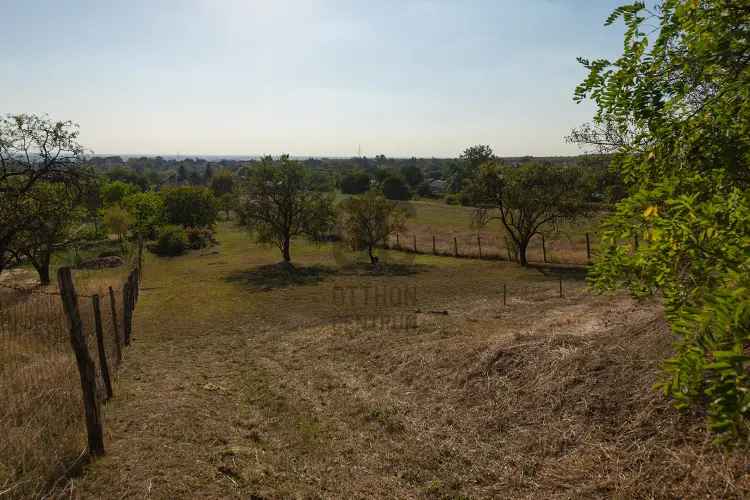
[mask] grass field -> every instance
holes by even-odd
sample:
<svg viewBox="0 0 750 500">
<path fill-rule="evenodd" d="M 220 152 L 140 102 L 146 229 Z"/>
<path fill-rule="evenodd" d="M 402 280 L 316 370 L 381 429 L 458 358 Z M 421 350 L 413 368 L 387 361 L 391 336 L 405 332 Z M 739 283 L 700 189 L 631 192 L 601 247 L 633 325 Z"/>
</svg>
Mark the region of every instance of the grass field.
<svg viewBox="0 0 750 500">
<path fill-rule="evenodd" d="M 590 296 L 579 273 L 564 274 L 562 299 L 557 275 L 552 268 L 521 268 L 509 263 L 420 255 L 377 274 L 366 266 L 340 266 L 330 247 L 296 242 L 291 252 L 297 270 L 277 265 L 278 252 L 255 245 L 246 234 L 225 224 L 219 228 L 220 247 L 165 260 L 148 256 L 133 342 L 127 354 L 113 401 L 107 407 L 107 456 L 87 467 L 84 476 L 72 480 L 60 494 L 84 498 L 398 498 L 744 497 L 750 493 L 747 454 L 722 452 L 713 447 L 700 419 L 678 415 L 651 387 L 672 342 L 655 304 L 637 304 L 623 296 Z M 444 220 L 427 206 L 423 220 L 435 215 L 435 227 Z M 508 287 L 507 305 L 503 305 L 503 283 Z"/>
</svg>

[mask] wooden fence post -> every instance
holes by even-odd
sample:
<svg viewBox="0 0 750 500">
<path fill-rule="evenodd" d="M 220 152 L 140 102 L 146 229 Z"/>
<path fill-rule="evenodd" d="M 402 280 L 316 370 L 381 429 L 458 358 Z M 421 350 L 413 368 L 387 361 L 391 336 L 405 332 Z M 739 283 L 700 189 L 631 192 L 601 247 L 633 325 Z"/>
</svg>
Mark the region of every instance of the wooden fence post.
<svg viewBox="0 0 750 500">
<path fill-rule="evenodd" d="M 454 256 L 457 257 L 459 256 L 458 252 L 457 237 L 454 237 Z"/>
<path fill-rule="evenodd" d="M 140 278 L 140 270 L 142 269 L 143 265 L 143 236 L 139 234 L 138 239 L 138 265 L 137 263 L 138 274 L 139 280 Z"/>
<path fill-rule="evenodd" d="M 477 235 L 477 240 L 478 246 L 479 258 L 481 261 L 482 257 L 482 252 L 481 241 L 481 237 L 478 233 Z"/>
<path fill-rule="evenodd" d="M 639 249 L 639 241 L 638 236 L 636 233 L 634 236 L 634 247 L 636 251 Z"/>
<path fill-rule="evenodd" d="M 132 326 L 130 318 L 131 318 L 132 312 L 130 304 L 131 298 L 130 285 L 130 281 L 129 279 L 125 281 L 123 288 L 123 311 L 124 333 L 124 345 L 129 346 L 130 342 L 131 330 Z"/>
<path fill-rule="evenodd" d="M 590 262 L 591 260 L 591 254 L 590 237 L 588 231 L 586 234 L 586 243 L 587 257 L 587 261 Z"/>
<path fill-rule="evenodd" d="M 433 254 L 436 254 L 436 241 L 434 233 L 432 236 L 432 248 Z"/>
<path fill-rule="evenodd" d="M 563 296 L 563 284 L 562 275 L 559 275 L 559 297 L 562 298 Z"/>
<path fill-rule="evenodd" d="M 399 250 L 401 249 L 399 235 L 398 231 L 396 234 L 396 245 Z"/>
<path fill-rule="evenodd" d="M 546 246 L 545 238 L 544 234 L 541 235 L 542 241 L 543 261 L 545 263 L 547 263 L 547 259 Z"/>
<path fill-rule="evenodd" d="M 119 328 L 117 318 L 116 305 L 116 301 L 114 292 L 112 288 L 113 287 L 109 287 L 109 293 L 111 309 L 112 320 L 114 329 L 115 343 L 116 361 L 118 367 L 122 361 L 122 349 L 121 344 L 122 340 L 119 334 Z"/>
<path fill-rule="evenodd" d="M 416 254 L 417 252 L 417 244 L 416 235 L 413 235 L 413 249 Z"/>
<path fill-rule="evenodd" d="M 104 335 L 103 331 L 100 304 L 100 297 L 95 294 L 92 298 L 92 303 L 94 312 L 95 326 L 98 353 L 100 365 L 100 370 L 104 383 L 106 391 L 106 400 L 111 399 L 113 394 L 112 387 L 104 342 Z"/>
<path fill-rule="evenodd" d="M 503 305 L 505 306 L 507 303 L 507 286 L 504 282 L 503 287 Z"/>
<path fill-rule="evenodd" d="M 65 313 L 68 318 L 70 326 L 70 341 L 75 354 L 80 377 L 84 406 L 87 431 L 89 453 L 94 456 L 100 456 L 104 454 L 103 432 L 99 402 L 97 396 L 95 366 L 88 352 L 78 305 L 77 299 L 70 268 L 64 266 L 58 270 L 58 284 Z"/>
</svg>

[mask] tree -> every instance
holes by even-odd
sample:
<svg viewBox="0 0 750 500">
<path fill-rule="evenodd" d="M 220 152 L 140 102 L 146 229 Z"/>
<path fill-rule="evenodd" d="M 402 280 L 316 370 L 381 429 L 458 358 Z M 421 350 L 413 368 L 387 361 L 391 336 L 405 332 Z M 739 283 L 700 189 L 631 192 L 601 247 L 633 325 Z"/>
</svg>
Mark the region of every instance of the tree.
<svg viewBox="0 0 750 500">
<path fill-rule="evenodd" d="M 218 211 L 216 200 L 210 189 L 203 187 L 177 187 L 168 189 L 163 192 L 165 219 L 167 223 L 187 227 L 212 227 L 216 222 Z"/>
<path fill-rule="evenodd" d="M 211 165 L 207 165 L 204 172 L 204 185 L 209 186 L 211 185 L 211 181 L 214 175 L 213 168 Z"/>
<path fill-rule="evenodd" d="M 109 206 L 121 203 L 123 199 L 132 194 L 139 192 L 138 186 L 119 180 L 115 180 L 104 185 L 101 189 L 101 194 L 102 200 L 105 206 Z"/>
<path fill-rule="evenodd" d="M 666 375 L 660 387 L 682 408 L 706 406 L 710 426 L 722 440 L 748 436 L 750 411 L 750 306 L 750 144 L 750 3 L 726 0 L 663 0 L 650 12 L 641 1 L 617 8 L 607 21 L 608 26 L 621 18 L 626 26 L 623 54 L 616 61 L 578 59 L 590 73 L 575 91 L 575 100 L 591 99 L 597 106 L 593 124 L 575 131 L 569 139 L 613 154 L 613 164 L 628 186 L 627 196 L 605 224 L 600 254 L 591 273 L 593 285 L 602 290 L 624 286 L 639 297 L 658 293 L 662 295 L 667 317 L 676 336 L 676 355 L 666 363 Z M 636 236 L 642 242 L 636 249 L 625 244 Z M 657 33 L 651 41 L 645 31 Z"/>
<path fill-rule="evenodd" d="M 457 162 L 451 162 L 448 167 L 449 184 L 451 192 L 457 193 L 463 190 L 479 172 L 480 167 L 489 163 L 493 163 L 497 160 L 491 147 L 487 145 L 475 145 L 464 150 Z"/>
<path fill-rule="evenodd" d="M 342 227 L 349 242 L 354 249 L 367 248 L 369 258 L 372 264 L 376 264 L 376 258 L 372 250 L 379 244 L 384 243 L 388 236 L 404 229 L 407 212 L 399 203 L 386 199 L 380 191 L 372 190 L 363 195 L 351 197 L 342 201 L 339 206 L 339 211 L 342 217 Z"/>
<path fill-rule="evenodd" d="M 230 170 L 223 169 L 212 176 L 210 183 L 211 189 L 215 197 L 219 198 L 226 194 L 229 194 L 233 192 L 235 185 L 235 181 L 234 176 Z"/>
<path fill-rule="evenodd" d="M 514 245 L 521 265 L 525 267 L 528 263 L 526 254 L 530 239 L 545 227 L 561 217 L 571 218 L 586 212 L 587 191 L 581 181 L 580 169 L 568 167 L 548 166 L 530 163 L 515 167 L 485 164 L 467 190 L 477 208 L 474 213 L 474 223 L 479 227 L 486 225 L 490 220 L 499 219 Z"/>
<path fill-rule="evenodd" d="M 394 200 L 409 200 L 411 197 L 411 193 L 408 186 L 402 177 L 395 175 L 391 175 L 386 177 L 382 184 L 382 191 L 386 198 Z"/>
<path fill-rule="evenodd" d="M 411 188 L 416 188 L 424 180 L 424 176 L 421 170 L 417 166 L 413 164 L 409 164 L 401 168 L 401 174 L 404 178 Z"/>
<path fill-rule="evenodd" d="M 370 187 L 371 180 L 369 175 L 365 172 L 361 170 L 357 170 L 348 173 L 343 176 L 340 183 L 341 192 L 345 194 L 360 194 L 366 192 Z"/>
<path fill-rule="evenodd" d="M 291 239 L 301 235 L 317 242 L 331 230 L 335 217 L 332 194 L 316 190 L 311 184 L 311 173 L 298 162 L 290 160 L 285 154 L 276 162 L 266 158 L 259 167 L 252 170 L 242 189 L 241 222 L 256 234 L 258 242 L 277 245 L 285 262 L 291 262 Z"/>
<path fill-rule="evenodd" d="M 76 237 L 75 231 L 85 215 L 85 209 L 77 204 L 78 198 L 77 194 L 61 183 L 40 182 L 35 184 L 29 193 L 24 209 L 32 220 L 30 224 L 19 233 L 12 246 L 12 252 L 18 260 L 27 259 L 37 272 L 42 285 L 48 285 L 50 281 L 50 263 L 53 253 L 75 241 Z"/>
<path fill-rule="evenodd" d="M 126 236 L 133 221 L 132 217 L 124 208 L 119 205 L 115 205 L 105 208 L 102 212 L 104 226 L 113 234 L 117 235 L 121 246 L 124 247 L 124 241 Z"/>
<path fill-rule="evenodd" d="M 123 206 L 127 211 L 131 218 L 130 229 L 134 235 L 145 240 L 155 238 L 158 230 L 164 223 L 165 214 L 163 197 L 153 192 L 131 194 L 123 200 Z"/>
<path fill-rule="evenodd" d="M 65 121 L 55 122 L 46 117 L 24 114 L 6 116 L 0 119 L 0 273 L 9 264 L 12 256 L 10 251 L 16 239 L 22 231 L 33 230 L 38 220 L 27 207 L 29 203 L 34 203 L 28 196 L 37 184 L 43 182 L 65 183 L 71 189 L 77 190 L 90 182 L 93 177 L 88 169 L 82 166 L 84 149 L 78 142 L 78 127 L 71 122 Z"/>
</svg>

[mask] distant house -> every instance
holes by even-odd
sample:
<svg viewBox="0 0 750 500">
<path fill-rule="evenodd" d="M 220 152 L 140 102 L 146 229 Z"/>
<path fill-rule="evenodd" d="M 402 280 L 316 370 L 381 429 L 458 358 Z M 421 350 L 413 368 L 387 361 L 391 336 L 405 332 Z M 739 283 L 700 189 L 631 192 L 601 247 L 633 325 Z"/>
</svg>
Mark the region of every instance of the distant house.
<svg viewBox="0 0 750 500">
<path fill-rule="evenodd" d="M 440 196 L 446 193 L 448 186 L 448 182 L 442 179 L 432 179 L 427 183 L 429 183 L 430 191 L 436 196 Z"/>
</svg>

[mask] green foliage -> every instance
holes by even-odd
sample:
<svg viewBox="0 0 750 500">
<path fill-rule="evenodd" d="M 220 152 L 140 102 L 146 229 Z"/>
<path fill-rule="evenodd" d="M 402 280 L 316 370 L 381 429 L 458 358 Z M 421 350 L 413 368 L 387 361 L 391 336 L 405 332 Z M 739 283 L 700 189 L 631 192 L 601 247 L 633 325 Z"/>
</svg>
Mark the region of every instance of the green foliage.
<svg viewBox="0 0 750 500">
<path fill-rule="evenodd" d="M 111 206 L 117 204 L 121 204 L 125 198 L 140 191 L 140 189 L 136 186 L 120 180 L 115 180 L 104 185 L 101 189 L 101 198 L 105 206 Z"/>
<path fill-rule="evenodd" d="M 395 175 L 387 176 L 382 183 L 382 191 L 386 198 L 393 200 L 409 200 L 412 196 L 411 192 L 406 182 L 402 177 Z"/>
<path fill-rule="evenodd" d="M 335 212 L 333 206 L 333 195 L 319 190 L 310 171 L 298 162 L 290 160 L 285 154 L 276 162 L 267 157 L 259 167 L 251 171 L 242 189 L 242 202 L 239 210 L 241 223 L 256 234 L 257 240 L 262 243 L 274 244 L 279 248 L 285 261 L 291 261 L 291 241 L 294 237 L 303 236 L 315 241 L 319 241 L 330 232 L 335 218 Z"/>
<path fill-rule="evenodd" d="M 421 170 L 415 165 L 407 165 L 401 168 L 401 174 L 411 188 L 416 188 L 419 184 L 423 182 L 424 176 Z"/>
<path fill-rule="evenodd" d="M 573 218 L 586 212 L 588 207 L 585 201 L 589 190 L 585 184 L 580 169 L 571 167 L 549 166 L 533 163 L 526 163 L 517 167 L 512 167 L 488 163 L 480 167 L 480 171 L 467 188 L 465 194 L 471 198 L 477 208 L 474 214 L 474 223 L 481 228 L 494 218 L 500 220 L 508 236 L 512 240 L 521 264 L 527 265 L 526 251 L 531 238 L 559 218 Z"/>
<path fill-rule="evenodd" d="M 217 219 L 218 211 L 216 200 L 210 189 L 203 187 L 177 187 L 163 191 L 165 219 L 167 223 L 187 227 L 210 227 L 214 225 Z"/>
<path fill-rule="evenodd" d="M 162 227 L 159 231 L 156 243 L 148 248 L 155 254 L 161 256 L 177 256 L 182 254 L 188 249 L 189 245 L 186 232 L 182 227 L 174 225 L 168 225 Z"/>
<path fill-rule="evenodd" d="M 602 250 L 592 274 L 592 282 L 599 290 L 625 286 L 638 296 L 663 294 L 667 317 L 678 339 L 675 356 L 666 363 L 666 378 L 660 385 L 680 409 L 706 406 L 709 424 L 721 441 L 747 439 L 750 410 L 750 360 L 747 356 L 750 342 L 750 144 L 750 9 L 746 3 L 727 0 L 664 0 L 653 15 L 639 2 L 616 9 L 607 23 L 622 19 L 626 26 L 624 53 L 616 61 L 579 59 L 590 74 L 576 90 L 576 100 L 591 99 L 598 105 L 593 124 L 574 131 L 571 139 L 616 153 L 613 161 L 628 187 L 629 196 L 619 203 L 602 236 Z M 648 40 L 643 27 L 659 22 L 656 39 Z M 642 243 L 635 250 L 627 245 L 636 235 Z"/>
<path fill-rule="evenodd" d="M 161 196 L 152 192 L 144 192 L 130 195 L 123 200 L 123 204 L 131 218 L 130 230 L 136 235 L 148 239 L 154 239 L 157 230 L 164 222 L 164 202 Z"/>
<path fill-rule="evenodd" d="M 345 194 L 361 194 L 367 191 L 370 187 L 371 180 L 369 175 L 365 172 L 361 170 L 346 173 L 341 179 L 340 184 L 341 192 Z"/>
<path fill-rule="evenodd" d="M 123 241 L 130 227 L 133 222 L 133 218 L 128 211 L 119 205 L 114 205 L 102 210 L 102 215 L 104 226 L 113 234 L 117 235 L 119 240 Z"/>
<path fill-rule="evenodd" d="M 191 227 L 184 230 L 187 239 L 188 245 L 191 249 L 203 249 L 216 242 L 213 231 L 208 228 L 199 228 Z"/>
<path fill-rule="evenodd" d="M 231 171 L 224 169 L 214 174 L 213 174 L 210 180 L 210 186 L 213 193 L 216 198 L 220 198 L 225 195 L 230 194 L 234 191 L 235 185 L 235 178 Z"/>
<path fill-rule="evenodd" d="M 376 260 L 372 250 L 376 245 L 384 243 L 388 236 L 404 229 L 406 219 L 408 214 L 401 204 L 387 199 L 380 192 L 373 190 L 361 196 L 354 196 L 342 201 L 339 206 L 339 212 L 341 216 L 341 227 L 347 240 L 353 249 L 357 250 L 367 248 L 370 260 L 374 264 Z"/>
</svg>

